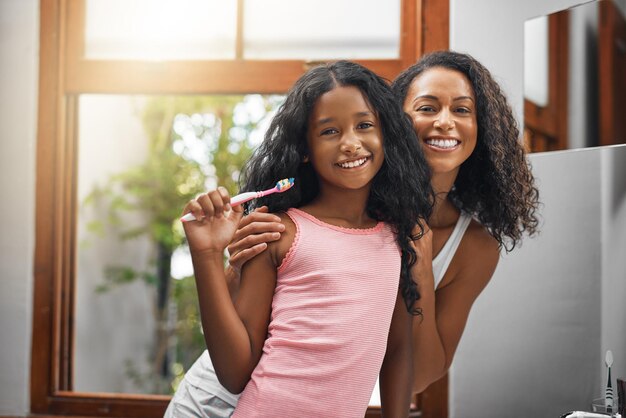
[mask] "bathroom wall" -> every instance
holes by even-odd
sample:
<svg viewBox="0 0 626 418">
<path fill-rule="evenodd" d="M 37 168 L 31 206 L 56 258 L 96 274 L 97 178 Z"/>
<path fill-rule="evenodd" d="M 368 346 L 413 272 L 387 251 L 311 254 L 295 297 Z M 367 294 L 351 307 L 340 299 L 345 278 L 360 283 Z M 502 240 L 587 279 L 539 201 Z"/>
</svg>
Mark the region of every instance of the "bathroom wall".
<svg viewBox="0 0 626 418">
<path fill-rule="evenodd" d="M 35 0 L 0 0 L 0 110 L 0 124 L 2 131 L 0 142 L 0 189 L 1 193 L 0 216 L 0 415 L 17 415 L 26 413 L 29 404 L 30 358 L 32 307 L 35 191 L 35 157 L 39 38 L 39 2 Z"/>
<path fill-rule="evenodd" d="M 502 257 L 490 283 L 475 305 L 457 353 L 451 376 L 451 417 L 518 417 L 522 416 L 557 417 L 568 410 L 585 409 L 591 399 L 600 395 L 601 369 L 597 363 L 601 338 L 602 300 L 602 252 L 601 221 L 602 203 L 601 148 L 585 151 L 569 151 L 533 155 L 531 160 L 541 195 L 541 232 L 538 237 L 524 242 L 522 247 Z"/>
<path fill-rule="evenodd" d="M 601 159 L 601 169 L 603 178 L 602 191 L 603 196 L 602 219 L 602 235 L 603 239 L 602 254 L 602 333 L 599 357 L 596 366 L 601 368 L 603 363 L 606 349 L 612 349 L 615 361 L 612 371 L 613 378 L 620 377 L 626 380 L 626 146 L 602 148 Z"/>
<path fill-rule="evenodd" d="M 450 409 L 452 417 L 490 417 L 555 416 L 572 409 L 588 409 L 591 399 L 601 396 L 606 378 L 603 362 L 605 350 L 611 348 L 614 353 L 613 377 L 626 375 L 626 312 L 623 308 L 626 278 L 625 274 L 626 234 L 626 150 L 624 146 L 537 154 L 530 157 L 543 201 L 541 234 L 533 239 L 527 239 L 521 248 L 502 257 L 490 284 L 479 298 L 471 314 L 451 372 L 451 392 Z M 486 65 L 503 87 L 521 122 L 523 107 L 523 22 L 527 19 L 577 5 L 576 1 L 540 0 L 498 2 L 485 0 L 451 0 L 451 48 L 470 53 Z"/>
</svg>

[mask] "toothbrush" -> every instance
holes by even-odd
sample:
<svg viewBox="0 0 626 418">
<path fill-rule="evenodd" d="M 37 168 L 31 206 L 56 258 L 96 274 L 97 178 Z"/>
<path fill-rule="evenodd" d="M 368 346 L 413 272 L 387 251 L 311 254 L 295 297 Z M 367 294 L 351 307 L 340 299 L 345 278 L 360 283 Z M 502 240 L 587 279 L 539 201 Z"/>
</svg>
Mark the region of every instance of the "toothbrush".
<svg viewBox="0 0 626 418">
<path fill-rule="evenodd" d="M 613 391 L 611 381 L 611 368 L 613 361 L 613 356 L 611 350 L 607 350 L 605 357 L 605 363 L 607 367 L 608 379 L 606 388 L 605 393 L 605 404 L 608 412 L 612 412 L 613 404 Z"/>
<path fill-rule="evenodd" d="M 253 199 L 263 197 L 275 193 L 281 193 L 291 188 L 295 183 L 294 178 L 287 178 L 281 180 L 276 183 L 275 187 L 267 190 L 261 191 L 246 192 L 237 195 L 231 198 L 230 203 L 231 206 L 235 206 L 240 205 Z M 192 213 L 188 213 L 183 216 L 179 219 L 183 222 L 186 222 L 196 220 L 196 217 Z"/>
</svg>

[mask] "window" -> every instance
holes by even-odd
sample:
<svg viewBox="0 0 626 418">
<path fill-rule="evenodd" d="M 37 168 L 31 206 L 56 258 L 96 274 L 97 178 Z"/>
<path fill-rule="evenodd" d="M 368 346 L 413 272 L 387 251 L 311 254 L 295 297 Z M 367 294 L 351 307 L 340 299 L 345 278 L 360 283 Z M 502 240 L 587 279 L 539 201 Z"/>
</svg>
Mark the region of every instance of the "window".
<svg viewBox="0 0 626 418">
<path fill-rule="evenodd" d="M 236 194 L 238 174 L 242 164 L 261 141 L 273 114 L 285 97 L 280 95 L 164 95 L 79 94 L 77 111 L 76 232 L 74 296 L 73 357 L 72 390 L 79 392 L 170 394 L 205 348 L 199 317 L 198 300 L 189 253 L 178 218 L 185 203 L 200 193 L 219 184 Z"/>
<path fill-rule="evenodd" d="M 279 25 L 272 31 L 263 31 L 263 19 L 257 3 L 247 0 L 218 1 L 198 0 L 171 1 L 139 0 L 130 3 L 119 0 L 41 0 L 40 69 L 37 169 L 35 283 L 31 380 L 31 409 L 33 413 L 61 416 L 110 416 L 141 417 L 162 415 L 170 396 L 148 393 L 110 393 L 105 389 L 83 384 L 75 379 L 77 369 L 87 367 L 77 351 L 77 326 L 84 318 L 78 303 L 82 270 L 79 260 L 83 224 L 79 222 L 85 182 L 84 167 L 87 161 L 84 130 L 87 118 L 98 117 L 99 108 L 107 106 L 118 109 L 158 97 L 236 95 L 241 100 L 248 93 L 269 95 L 284 93 L 309 66 L 319 61 L 343 58 L 356 60 L 390 80 L 425 51 L 446 48 L 448 44 L 448 3 L 431 0 L 398 0 L 396 7 L 357 16 L 366 25 L 378 18 L 397 22 L 397 27 L 390 23 L 371 31 L 333 32 L 332 27 L 317 31 L 315 37 L 299 37 L 298 25 Z M 310 14 L 309 2 L 301 1 L 301 8 L 275 0 L 263 3 L 267 18 L 279 20 L 283 12 Z M 171 29 L 166 36 L 152 26 L 140 26 L 155 21 Z M 109 13 L 118 18 L 105 25 L 93 16 L 103 16 Z M 133 11 L 146 19 L 130 18 Z M 429 400 L 425 398 L 422 403 L 426 412 Z M 96 162 L 102 154 L 89 157 Z M 278 42 L 287 36 L 292 42 Z M 347 49 L 327 47 L 348 45 Z M 125 6 L 123 14 L 115 8 Z M 214 21 L 217 25 L 206 25 L 206 21 Z M 100 117 L 95 124 L 106 122 Z"/>
</svg>

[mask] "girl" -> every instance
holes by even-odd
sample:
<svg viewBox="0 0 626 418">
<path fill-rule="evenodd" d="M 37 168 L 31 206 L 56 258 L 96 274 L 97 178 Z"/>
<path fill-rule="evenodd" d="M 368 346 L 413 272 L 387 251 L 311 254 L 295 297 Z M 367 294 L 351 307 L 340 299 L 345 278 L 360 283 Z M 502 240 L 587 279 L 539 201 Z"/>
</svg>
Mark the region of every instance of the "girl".
<svg viewBox="0 0 626 418">
<path fill-rule="evenodd" d="M 397 77 L 392 86 L 405 111 L 409 114 L 432 173 L 432 185 L 437 195 L 432 214 L 428 219 L 429 231 L 416 244 L 418 260 L 414 271 L 421 297 L 417 305 L 422 311 L 422 319 L 413 323 L 413 353 L 414 375 L 413 390 L 418 393 L 443 376 L 450 367 L 473 303 L 489 281 L 497 265 L 500 248 L 510 251 L 520 243 L 523 233 L 535 234 L 538 222 L 535 212 L 538 205 L 538 193 L 521 144 L 518 128 L 511 109 L 499 86 L 485 67 L 469 55 L 450 51 L 441 51 L 425 56 Z M 234 241 L 229 247 L 231 265 L 236 267 L 263 251 L 274 238 L 272 234 L 280 236 L 283 226 L 264 209 L 255 212 L 243 219 Z M 237 267 L 229 271 L 229 279 L 232 286 L 237 287 Z"/>
<path fill-rule="evenodd" d="M 229 206 L 229 197 L 224 189 L 215 190 L 189 203 L 184 209 L 202 221 L 185 223 L 198 289 L 205 340 L 220 383 L 231 393 L 243 392 L 233 416 L 238 417 L 290 416 L 363 417 L 379 371 L 385 416 L 406 416 L 408 412 L 411 376 L 411 321 L 418 292 L 410 273 L 416 260 L 412 241 L 423 231 L 417 220 L 429 216 L 433 196 L 428 181 L 428 171 L 409 121 L 386 84 L 371 71 L 351 62 L 340 62 L 313 69 L 297 81 L 272 123 L 264 141 L 244 170 L 243 191 L 270 188 L 276 180 L 295 175 L 297 181 L 291 190 L 258 201 L 277 213 L 285 227 L 282 237 L 243 267 L 238 294 L 234 303 L 229 296 L 222 265 L 223 251 L 232 239 L 242 217 L 242 208 Z M 198 401 L 197 394 L 209 386 L 201 381 L 194 395 L 184 387 L 179 389 L 165 415 L 180 417 L 200 415 L 188 405 Z M 192 375 L 206 364 L 194 365 L 188 374 Z"/>
</svg>

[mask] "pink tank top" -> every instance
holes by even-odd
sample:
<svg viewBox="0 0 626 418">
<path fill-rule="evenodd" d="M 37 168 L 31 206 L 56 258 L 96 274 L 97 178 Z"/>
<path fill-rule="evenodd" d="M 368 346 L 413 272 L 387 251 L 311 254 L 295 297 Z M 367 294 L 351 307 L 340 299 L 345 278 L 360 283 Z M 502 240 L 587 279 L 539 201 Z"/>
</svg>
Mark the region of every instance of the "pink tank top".
<svg viewBox="0 0 626 418">
<path fill-rule="evenodd" d="M 389 329 L 399 285 L 401 255 L 390 227 L 382 222 L 369 229 L 350 229 L 327 224 L 298 209 L 290 209 L 287 213 L 296 225 L 297 231 L 294 241 L 277 272 L 277 282 L 272 304 L 272 313 L 262 356 L 241 396 L 233 417 L 287 417 L 306 416 L 363 418 L 384 357 Z"/>
</svg>

